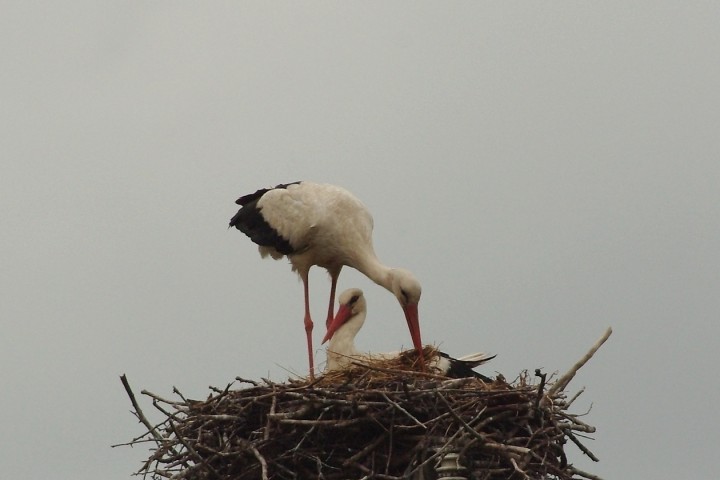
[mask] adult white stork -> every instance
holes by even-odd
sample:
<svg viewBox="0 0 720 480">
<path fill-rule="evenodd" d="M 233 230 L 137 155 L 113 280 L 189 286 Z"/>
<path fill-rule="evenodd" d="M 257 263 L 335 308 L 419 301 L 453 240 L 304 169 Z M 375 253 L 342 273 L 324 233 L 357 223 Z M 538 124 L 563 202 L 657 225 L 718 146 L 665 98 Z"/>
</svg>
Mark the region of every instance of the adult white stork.
<svg viewBox="0 0 720 480">
<path fill-rule="evenodd" d="M 329 327 L 322 343 L 328 342 L 326 371 L 340 370 L 348 367 L 354 362 L 368 362 L 396 357 L 400 352 L 384 354 L 373 354 L 361 353 L 355 346 L 354 339 L 365 322 L 367 310 L 367 303 L 362 291 L 357 288 L 351 288 L 341 293 L 339 299 L 340 306 L 336 315 Z M 431 370 L 452 378 L 476 377 L 490 383 L 491 379 L 472 369 L 496 357 L 481 353 L 476 353 L 456 359 L 443 352 L 438 352 L 437 356 L 429 360 L 429 365 Z"/>
<path fill-rule="evenodd" d="M 230 227 L 236 227 L 256 243 L 263 258 L 269 255 L 276 260 L 286 256 L 303 282 L 305 307 L 304 322 L 306 334 L 311 379 L 314 375 L 312 336 L 313 324 L 309 309 L 308 276 L 309 269 L 315 265 L 326 268 L 331 278 L 330 297 L 326 327 L 332 319 L 337 280 L 343 266 L 348 266 L 356 269 L 394 294 L 403 309 L 414 347 L 422 354 L 422 346 L 417 306 L 421 296 L 421 285 L 408 270 L 384 266 L 374 253 L 372 239 L 373 219 L 366 207 L 348 191 L 338 186 L 303 181 L 278 185 L 274 188 L 262 189 L 239 198 L 236 202 L 242 207 L 230 221 Z"/>
</svg>

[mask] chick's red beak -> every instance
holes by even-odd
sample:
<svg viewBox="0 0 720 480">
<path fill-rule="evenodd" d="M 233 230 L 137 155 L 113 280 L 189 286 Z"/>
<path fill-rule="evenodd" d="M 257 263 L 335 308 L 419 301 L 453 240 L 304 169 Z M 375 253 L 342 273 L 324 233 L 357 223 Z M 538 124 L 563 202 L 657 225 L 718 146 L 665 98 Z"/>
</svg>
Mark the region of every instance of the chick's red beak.
<svg viewBox="0 0 720 480">
<path fill-rule="evenodd" d="M 344 304 L 340 306 L 336 315 L 330 323 L 330 325 L 328 326 L 326 334 L 322 341 L 322 345 L 323 344 L 330 340 L 336 331 L 352 316 L 352 312 L 351 308 L 347 305 Z"/>
</svg>

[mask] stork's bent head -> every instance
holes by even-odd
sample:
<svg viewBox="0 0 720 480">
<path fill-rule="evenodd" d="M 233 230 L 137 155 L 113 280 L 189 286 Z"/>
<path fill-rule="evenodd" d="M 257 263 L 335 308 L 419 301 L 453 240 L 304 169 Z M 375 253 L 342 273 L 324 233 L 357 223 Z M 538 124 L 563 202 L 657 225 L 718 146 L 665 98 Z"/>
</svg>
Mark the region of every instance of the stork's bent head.
<svg viewBox="0 0 720 480">
<path fill-rule="evenodd" d="M 398 300 L 404 312 L 413 343 L 424 365 L 424 359 L 422 353 L 423 346 L 420 333 L 419 320 L 418 305 L 421 295 L 421 285 L 411 272 L 400 268 L 394 268 L 389 271 L 391 290 Z"/>
<path fill-rule="evenodd" d="M 400 268 L 392 268 L 389 273 L 390 277 L 390 283 L 393 294 L 396 296 L 401 305 L 414 304 L 418 305 L 421 295 L 421 285 L 410 271 Z"/>
</svg>

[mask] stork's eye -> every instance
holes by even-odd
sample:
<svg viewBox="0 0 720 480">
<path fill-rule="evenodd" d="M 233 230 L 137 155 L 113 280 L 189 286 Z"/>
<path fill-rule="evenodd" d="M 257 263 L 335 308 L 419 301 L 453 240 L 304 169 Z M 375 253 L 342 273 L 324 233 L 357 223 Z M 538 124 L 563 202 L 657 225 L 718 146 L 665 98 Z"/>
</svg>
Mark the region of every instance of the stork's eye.
<svg viewBox="0 0 720 480">
<path fill-rule="evenodd" d="M 359 297 L 359 295 L 356 295 L 352 296 L 349 302 L 350 305 L 352 305 L 358 301 Z"/>
<path fill-rule="evenodd" d="M 404 302 L 407 303 L 409 298 L 408 295 L 408 293 L 403 289 L 402 288 L 400 292 Z"/>
</svg>

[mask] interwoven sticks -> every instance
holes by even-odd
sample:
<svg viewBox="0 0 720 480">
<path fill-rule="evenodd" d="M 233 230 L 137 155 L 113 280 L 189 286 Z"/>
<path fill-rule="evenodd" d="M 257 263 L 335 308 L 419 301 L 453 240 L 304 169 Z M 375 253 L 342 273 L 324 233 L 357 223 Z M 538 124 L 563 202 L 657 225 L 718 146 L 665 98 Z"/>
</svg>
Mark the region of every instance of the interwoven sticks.
<svg viewBox="0 0 720 480">
<path fill-rule="evenodd" d="M 449 453 L 457 454 L 462 467 L 456 471 L 461 478 L 484 479 L 547 479 L 598 478 L 570 467 L 564 450 L 569 440 L 585 454 L 596 459 L 574 432 L 589 434 L 596 430 L 568 411 L 577 396 L 567 399 L 563 389 L 554 389 L 550 380 L 546 391 L 544 374 L 536 371 L 541 380 L 534 385 L 529 374 L 523 373 L 511 385 L 500 376 L 490 384 L 475 378 L 452 379 L 413 370 L 416 354 L 409 352 L 396 359 L 380 361 L 320 377 L 316 381 L 258 382 L 237 379 L 252 384 L 250 388 L 215 390 L 204 402 L 182 398 L 178 401 L 164 399 L 145 391 L 165 419 L 154 427 L 144 417 L 124 376 L 123 380 L 138 417 L 146 427 L 148 432 L 129 443 L 151 442 L 155 449 L 138 473 L 152 478 L 240 480 L 271 479 L 435 479 L 438 464 Z M 428 348 L 424 358 L 432 358 L 436 351 Z"/>
</svg>

